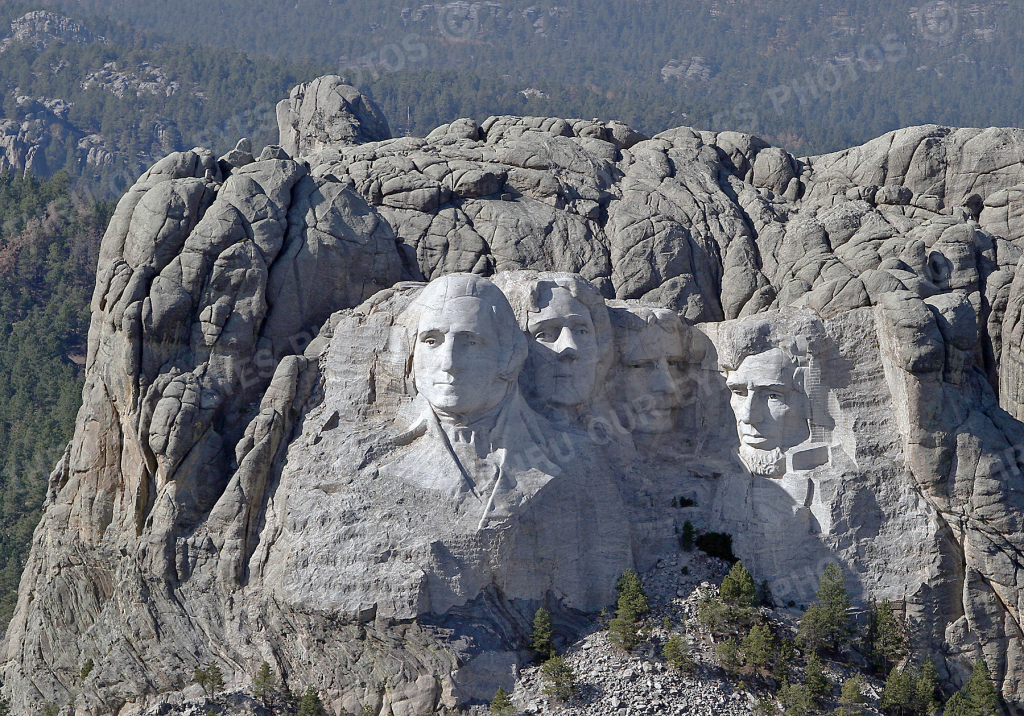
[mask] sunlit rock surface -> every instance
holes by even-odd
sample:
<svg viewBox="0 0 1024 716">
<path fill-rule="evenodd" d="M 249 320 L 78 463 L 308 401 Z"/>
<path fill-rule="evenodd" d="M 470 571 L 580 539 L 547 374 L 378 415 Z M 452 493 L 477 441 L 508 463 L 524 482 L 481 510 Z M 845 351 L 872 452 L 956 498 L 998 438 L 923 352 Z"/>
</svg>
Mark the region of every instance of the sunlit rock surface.
<svg viewBox="0 0 1024 716">
<path fill-rule="evenodd" d="M 4 647 L 3 686 L 18 714 L 71 698 L 80 713 L 130 713 L 190 685 L 195 667 L 216 661 L 232 684 L 247 685 L 264 660 L 295 686 L 317 684 L 337 714 L 365 706 L 398 716 L 488 699 L 524 661 L 533 611 L 547 606 L 560 639 L 572 640 L 613 597 L 616 578 L 628 566 L 643 570 L 676 550 L 682 522 L 733 535 L 735 552 L 780 600 L 808 601 L 827 562 L 838 561 L 857 604 L 885 597 L 903 604 L 944 677 L 960 682 L 971 660 L 984 656 L 1008 703 L 1024 702 L 1021 611 L 1022 499 L 1024 280 L 1016 274 L 1024 239 L 1020 129 L 910 128 L 834 155 L 799 159 L 747 135 L 674 129 L 649 140 L 619 123 L 512 117 L 454 121 L 423 138 L 382 139 L 388 127 L 366 97 L 323 77 L 281 103 L 282 145 L 253 158 L 246 143 L 219 160 L 201 149 L 171 155 L 154 165 L 121 200 L 103 242 L 92 312 L 86 385 L 75 436 L 55 471 Z M 83 682 L 79 670 L 88 657 L 96 666 Z"/>
</svg>

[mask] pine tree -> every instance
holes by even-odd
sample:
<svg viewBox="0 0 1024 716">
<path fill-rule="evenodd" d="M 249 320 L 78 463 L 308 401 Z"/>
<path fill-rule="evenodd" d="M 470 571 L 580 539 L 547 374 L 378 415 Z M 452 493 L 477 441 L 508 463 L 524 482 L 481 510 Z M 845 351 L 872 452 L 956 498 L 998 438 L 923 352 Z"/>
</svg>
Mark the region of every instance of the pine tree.
<svg viewBox="0 0 1024 716">
<path fill-rule="evenodd" d="M 943 708 L 943 716 L 977 716 L 969 701 L 962 692 L 957 692 L 947 701 Z"/>
<path fill-rule="evenodd" d="M 926 659 L 918 672 L 914 690 L 914 710 L 923 716 L 932 716 L 938 711 L 939 703 L 937 698 L 938 682 L 936 667 L 931 659 Z"/>
<path fill-rule="evenodd" d="M 915 684 L 911 674 L 895 666 L 890 672 L 880 698 L 880 707 L 888 712 L 900 716 L 911 713 L 914 704 Z"/>
<path fill-rule="evenodd" d="M 690 654 L 690 648 L 684 637 L 676 633 L 670 637 L 663 648 L 663 656 L 666 662 L 671 666 L 681 671 L 686 672 L 692 671 L 695 666 L 695 662 Z"/>
<path fill-rule="evenodd" d="M 490 704 L 489 711 L 496 716 L 511 716 L 515 713 L 515 708 L 507 692 L 500 686 L 499 686 Z"/>
<path fill-rule="evenodd" d="M 265 708 L 271 708 L 275 699 L 277 692 L 277 681 L 276 677 L 272 671 L 268 662 L 264 661 L 261 665 L 259 670 L 254 680 L 253 693 L 255 698 L 261 701 Z"/>
<path fill-rule="evenodd" d="M 550 614 L 545 608 L 539 608 L 535 614 L 533 622 L 533 631 L 531 635 L 531 648 L 536 651 L 543 661 L 557 655 L 553 641 L 553 628 Z"/>
<path fill-rule="evenodd" d="M 978 659 L 963 690 L 974 711 L 977 716 L 1001 716 L 1003 712 L 997 692 L 991 678 L 986 662 L 982 659 Z"/>
<path fill-rule="evenodd" d="M 312 685 L 308 686 L 303 694 L 299 705 L 298 716 L 326 716 L 326 712 L 318 692 L 317 692 Z"/>
<path fill-rule="evenodd" d="M 766 625 L 760 624 L 752 627 L 750 632 L 742 641 L 741 646 L 746 662 L 754 668 L 764 668 L 768 666 L 772 659 L 775 649 L 775 640 L 770 628 Z"/>
<path fill-rule="evenodd" d="M 867 701 L 863 695 L 864 679 L 862 675 L 858 674 L 844 681 L 842 688 L 839 701 L 840 707 L 840 712 L 845 716 L 853 716 L 862 712 L 861 706 Z"/>
<path fill-rule="evenodd" d="M 906 637 L 904 627 L 895 614 L 892 604 L 887 598 L 880 603 L 873 603 L 869 615 L 868 637 L 869 641 L 869 656 L 876 667 L 886 672 L 902 659 L 906 652 Z"/>
<path fill-rule="evenodd" d="M 815 700 L 803 685 L 785 683 L 779 691 L 779 700 L 783 707 L 786 716 L 810 716 L 818 712 Z"/>
<path fill-rule="evenodd" d="M 545 682 L 544 693 L 562 702 L 568 701 L 574 689 L 575 675 L 571 667 L 563 657 L 555 656 L 544 663 L 541 667 L 541 675 Z"/>
<path fill-rule="evenodd" d="M 694 543 L 695 530 L 690 520 L 686 520 L 683 525 L 682 536 L 681 534 L 680 542 L 682 549 L 686 551 L 692 551 Z"/>
<path fill-rule="evenodd" d="M 720 665 L 725 672 L 730 675 L 737 674 L 742 665 L 741 656 L 739 648 L 732 639 L 726 639 L 718 644 L 715 649 L 715 653 Z"/>
<path fill-rule="evenodd" d="M 649 605 L 641 583 L 635 571 L 629 569 L 620 578 L 617 586 L 619 594 L 616 616 L 609 623 L 609 637 L 612 642 L 629 651 L 638 644 L 640 640 L 638 623 L 641 617 L 649 611 Z"/>
<path fill-rule="evenodd" d="M 822 662 L 817 655 L 812 653 L 808 660 L 805 668 L 804 685 L 808 692 L 816 702 L 828 695 L 831 691 L 833 686 L 831 681 L 825 673 Z"/>
<path fill-rule="evenodd" d="M 224 686 L 223 674 L 219 666 L 215 664 L 211 664 L 206 669 L 208 692 L 209 695 L 215 696 L 223 690 Z"/>
<path fill-rule="evenodd" d="M 779 641 L 774 663 L 773 668 L 773 673 L 776 679 L 780 682 L 785 682 L 789 681 L 791 676 L 794 662 L 796 658 L 796 648 L 794 643 L 790 638 L 782 637 Z"/>
<path fill-rule="evenodd" d="M 737 562 L 723 580 L 720 590 L 720 597 L 727 604 L 739 607 L 755 607 L 758 602 L 757 589 L 753 579 L 748 570 L 743 566 L 742 562 Z"/>
<path fill-rule="evenodd" d="M 817 604 L 810 605 L 801 620 L 797 638 L 802 645 L 810 649 L 825 647 L 836 650 L 849 640 L 851 633 L 849 611 L 852 601 L 845 587 L 845 579 L 840 568 L 833 562 L 826 567 L 817 595 Z"/>
</svg>

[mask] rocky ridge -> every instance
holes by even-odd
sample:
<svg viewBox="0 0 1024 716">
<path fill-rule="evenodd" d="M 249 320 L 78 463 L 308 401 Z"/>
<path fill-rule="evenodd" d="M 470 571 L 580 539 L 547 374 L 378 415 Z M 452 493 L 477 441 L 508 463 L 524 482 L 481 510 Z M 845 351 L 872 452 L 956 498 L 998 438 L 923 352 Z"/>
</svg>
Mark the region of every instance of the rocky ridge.
<svg viewBox="0 0 1024 716">
<path fill-rule="evenodd" d="M 82 44 L 97 42 L 107 44 L 106 38 L 96 35 L 76 21 L 55 13 L 36 9 L 11 22 L 11 35 L 0 42 L 0 52 L 7 50 L 12 43 L 19 42 L 28 44 L 40 51 L 45 49 L 55 42 Z"/>
<path fill-rule="evenodd" d="M 402 535 L 447 527 L 423 493 L 383 486 L 370 471 L 399 400 L 388 397 L 402 379 L 385 359 L 388 331 L 424 281 L 455 272 L 492 273 L 524 268 L 581 273 L 608 299 L 644 301 L 677 311 L 702 347 L 690 360 L 705 414 L 691 447 L 648 446 L 636 470 L 701 494 L 699 520 L 731 531 L 759 581 L 835 558 L 855 576 L 856 599 L 899 598 L 924 625 L 921 649 L 938 657 L 943 678 L 959 683 L 970 660 L 984 654 L 1009 704 L 1020 704 L 1024 658 L 1018 567 L 1024 546 L 1020 525 L 1021 338 L 1024 170 L 1018 129 L 909 128 L 833 155 L 799 158 L 748 135 L 675 129 L 648 139 L 621 123 L 529 117 L 458 120 L 421 138 L 386 139 L 387 124 L 368 100 L 330 76 L 297 88 L 277 109 L 283 144 L 254 157 L 245 142 L 220 160 L 201 148 L 173 154 L 155 164 L 121 200 L 103 242 L 86 367 L 87 381 L 75 437 L 56 469 L 4 648 L 4 684 L 17 710 L 71 697 L 79 713 L 142 712 L 164 692 L 182 692 L 195 666 L 215 659 L 233 685 L 246 684 L 264 659 L 295 684 L 318 683 L 335 713 L 356 712 L 365 704 L 395 716 L 480 702 L 508 679 L 539 597 L 536 583 L 518 597 L 485 588 L 436 612 L 411 575 L 430 558 Z M 832 381 L 833 457 L 801 513 L 816 530 L 765 532 L 779 516 L 755 519 L 727 460 L 702 446 L 732 448 L 717 358 L 732 327 L 760 313 L 822 346 L 822 379 Z M 672 556 L 676 525 L 652 482 L 640 563 Z M 594 616 L 563 608 L 556 628 L 570 642 L 587 634 Z M 77 675 L 86 657 L 97 665 L 83 684 Z"/>
</svg>

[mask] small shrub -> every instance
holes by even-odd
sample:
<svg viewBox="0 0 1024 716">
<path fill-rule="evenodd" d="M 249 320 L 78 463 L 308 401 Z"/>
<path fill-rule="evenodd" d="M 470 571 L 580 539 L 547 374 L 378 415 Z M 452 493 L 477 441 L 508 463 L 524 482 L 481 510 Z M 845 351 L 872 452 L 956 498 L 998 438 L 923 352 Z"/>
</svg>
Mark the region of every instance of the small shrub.
<svg viewBox="0 0 1024 716">
<path fill-rule="evenodd" d="M 714 634 L 721 633 L 726 623 L 728 614 L 728 608 L 722 600 L 712 596 L 704 596 L 698 603 L 698 615 L 697 617 L 698 625 Z"/>
<path fill-rule="evenodd" d="M 742 665 L 740 650 L 736 644 L 732 639 L 728 639 L 718 644 L 715 649 L 715 653 L 720 665 L 727 674 L 731 675 L 735 675 L 739 670 Z"/>
<path fill-rule="evenodd" d="M 43 705 L 42 712 L 42 716 L 59 716 L 59 707 L 55 704 L 51 702 L 47 702 Z"/>
<path fill-rule="evenodd" d="M 555 656 L 544 663 L 541 668 L 541 674 L 545 684 L 543 693 L 563 702 L 568 701 L 571 697 L 574 689 L 575 675 L 571 667 L 563 657 Z"/>
<path fill-rule="evenodd" d="M 689 573 L 689 567 L 684 565 L 681 569 L 682 576 L 683 575 L 688 575 Z"/>
<path fill-rule="evenodd" d="M 709 532 L 697 537 L 694 541 L 694 545 L 709 556 L 719 558 L 732 564 L 738 561 L 732 551 L 732 536 L 725 533 L 713 532 Z"/>
<path fill-rule="evenodd" d="M 92 658 L 87 658 L 84 662 L 82 666 L 80 671 L 81 679 L 84 681 L 89 675 L 92 671 L 94 667 L 94 662 Z"/>
<path fill-rule="evenodd" d="M 663 648 L 663 656 L 665 660 L 669 665 L 678 670 L 684 672 L 692 672 L 696 665 L 690 653 L 690 648 L 685 638 L 677 634 L 670 637 Z"/>
<path fill-rule="evenodd" d="M 684 508 L 692 506 L 696 504 L 694 500 L 681 495 L 678 499 L 678 508 Z"/>
<path fill-rule="evenodd" d="M 507 692 L 500 686 L 499 686 L 490 704 L 489 711 L 496 716 L 512 716 L 515 712 L 515 708 Z"/>
</svg>

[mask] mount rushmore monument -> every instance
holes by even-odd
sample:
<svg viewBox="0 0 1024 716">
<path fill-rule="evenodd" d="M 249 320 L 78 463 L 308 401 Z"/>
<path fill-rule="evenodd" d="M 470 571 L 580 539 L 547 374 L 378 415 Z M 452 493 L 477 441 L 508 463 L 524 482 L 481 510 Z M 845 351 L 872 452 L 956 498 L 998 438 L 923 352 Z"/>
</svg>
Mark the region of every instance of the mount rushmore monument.
<svg viewBox="0 0 1024 716">
<path fill-rule="evenodd" d="M 488 700 L 525 663 L 533 613 L 549 609 L 559 641 L 569 644 L 614 600 L 616 579 L 630 567 L 642 572 L 678 549 L 682 523 L 732 535 L 734 552 L 779 601 L 809 601 L 825 564 L 840 564 L 856 604 L 893 599 L 914 625 L 915 649 L 933 656 L 944 679 L 961 684 L 973 660 L 983 657 L 1015 714 L 1024 706 L 1024 475 L 1024 269 L 1024 133 L 1016 129 L 909 128 L 832 155 L 797 158 L 750 135 L 677 128 L 648 139 L 621 123 L 511 116 L 452 122 L 421 138 L 393 138 L 377 107 L 335 76 L 296 87 L 278 108 L 282 144 L 254 157 L 247 142 L 220 159 L 199 148 L 162 158 L 122 197 L 103 240 L 92 312 L 83 403 L 73 439 L 54 471 L 0 663 L 5 693 L 17 713 L 71 700 L 77 714 L 135 713 L 190 684 L 195 667 L 216 662 L 230 684 L 248 685 L 263 660 L 293 685 L 315 684 L 333 712 L 408 716 Z"/>
</svg>

